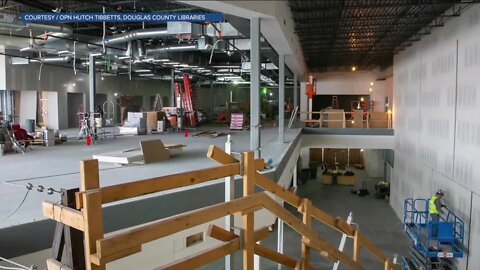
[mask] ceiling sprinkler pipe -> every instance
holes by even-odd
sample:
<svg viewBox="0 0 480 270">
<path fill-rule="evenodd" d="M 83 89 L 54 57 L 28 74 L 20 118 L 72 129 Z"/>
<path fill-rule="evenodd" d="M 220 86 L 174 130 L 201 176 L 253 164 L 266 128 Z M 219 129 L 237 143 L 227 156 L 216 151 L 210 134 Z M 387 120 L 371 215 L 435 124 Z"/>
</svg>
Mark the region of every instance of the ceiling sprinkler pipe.
<svg viewBox="0 0 480 270">
<path fill-rule="evenodd" d="M 170 46 L 164 47 L 150 48 L 146 50 L 146 53 L 149 54 L 154 54 L 168 52 L 176 52 L 189 51 L 193 51 L 198 50 L 198 49 L 197 45 L 182 45 L 180 46 Z"/>
</svg>

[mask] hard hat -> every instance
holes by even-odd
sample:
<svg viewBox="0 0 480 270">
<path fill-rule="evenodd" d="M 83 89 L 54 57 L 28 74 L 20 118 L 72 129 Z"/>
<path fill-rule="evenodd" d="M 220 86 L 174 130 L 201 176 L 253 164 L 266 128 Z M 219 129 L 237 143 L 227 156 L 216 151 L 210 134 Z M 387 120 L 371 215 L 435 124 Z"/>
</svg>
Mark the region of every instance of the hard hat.
<svg viewBox="0 0 480 270">
<path fill-rule="evenodd" d="M 440 191 L 439 189 L 436 193 L 436 195 L 444 195 L 444 191 L 440 189 Z"/>
</svg>

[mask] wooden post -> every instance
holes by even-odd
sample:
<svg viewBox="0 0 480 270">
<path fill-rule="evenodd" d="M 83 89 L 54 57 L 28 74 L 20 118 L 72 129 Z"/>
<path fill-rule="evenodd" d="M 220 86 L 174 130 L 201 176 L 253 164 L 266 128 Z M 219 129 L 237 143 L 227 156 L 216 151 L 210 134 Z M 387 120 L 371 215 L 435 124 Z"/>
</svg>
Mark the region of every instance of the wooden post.
<svg viewBox="0 0 480 270">
<path fill-rule="evenodd" d="M 99 182 L 99 171 L 98 160 L 93 159 L 95 160 L 87 160 L 81 161 L 80 166 L 81 185 L 80 188 L 81 191 L 85 191 L 91 189 L 95 189 L 100 187 Z"/>
<path fill-rule="evenodd" d="M 311 211 L 312 205 L 311 201 L 307 199 L 303 199 L 302 207 L 303 217 L 303 223 L 309 228 L 311 228 Z M 310 247 L 305 244 L 302 240 L 302 269 L 308 270 L 309 269 L 310 261 Z M 303 241 L 304 240 L 306 240 L 306 237 L 302 236 Z"/>
<path fill-rule="evenodd" d="M 385 261 L 385 265 L 384 270 L 390 270 L 390 261 L 388 259 Z"/>
<path fill-rule="evenodd" d="M 353 259 L 355 262 L 359 262 L 359 244 L 358 233 L 359 235 L 358 229 L 354 231 L 354 235 L 353 250 Z"/>
<path fill-rule="evenodd" d="M 252 212 L 244 216 L 243 223 L 244 234 L 243 235 L 243 270 L 250 270 L 254 269 L 254 249 L 255 245 L 254 234 L 254 213 Z M 254 181 L 255 173 L 254 156 L 254 152 L 245 152 L 242 156 L 244 169 L 243 174 L 243 197 L 248 196 L 254 194 Z"/>
<path fill-rule="evenodd" d="M 105 270 L 105 265 L 99 266 L 92 263 L 91 255 L 97 253 L 96 245 L 96 241 L 103 238 L 104 234 L 102 210 L 102 200 L 100 191 L 82 194 L 84 219 L 85 223 L 84 232 L 85 239 L 84 244 L 86 270 Z M 99 175 L 98 160 L 86 160 L 81 162 L 81 191 L 99 188 Z"/>
</svg>

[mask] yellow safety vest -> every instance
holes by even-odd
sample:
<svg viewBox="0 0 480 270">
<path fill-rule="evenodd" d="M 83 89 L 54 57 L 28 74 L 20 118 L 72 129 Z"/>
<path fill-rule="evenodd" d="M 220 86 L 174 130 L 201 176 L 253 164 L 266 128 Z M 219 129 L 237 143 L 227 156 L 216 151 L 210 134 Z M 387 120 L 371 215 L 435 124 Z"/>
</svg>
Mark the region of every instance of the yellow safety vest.
<svg viewBox="0 0 480 270">
<path fill-rule="evenodd" d="M 439 214 L 438 210 L 435 204 L 435 203 L 438 198 L 436 196 L 432 196 L 432 197 L 429 201 L 429 214 Z"/>
</svg>

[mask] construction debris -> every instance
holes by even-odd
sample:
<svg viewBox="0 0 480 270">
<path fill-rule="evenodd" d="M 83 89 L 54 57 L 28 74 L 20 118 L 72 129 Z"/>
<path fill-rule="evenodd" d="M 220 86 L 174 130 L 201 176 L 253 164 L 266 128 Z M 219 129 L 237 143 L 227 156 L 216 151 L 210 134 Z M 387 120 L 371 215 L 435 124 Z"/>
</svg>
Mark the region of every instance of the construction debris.
<svg viewBox="0 0 480 270">
<path fill-rule="evenodd" d="M 192 136 L 192 137 L 196 137 L 199 136 L 204 137 L 215 138 L 223 136 L 228 135 L 227 133 L 212 131 L 202 131 L 204 132 L 197 133 Z"/>
<path fill-rule="evenodd" d="M 151 163 L 166 160 L 170 158 L 170 156 L 175 155 L 181 153 L 186 145 L 180 144 L 166 144 L 165 146 L 161 140 L 149 140 L 147 141 L 141 141 L 140 143 L 141 147 L 139 148 L 128 149 L 115 152 L 106 153 L 97 155 L 93 155 L 93 159 L 96 159 L 100 162 L 123 164 L 125 165 L 135 163 Z"/>
</svg>

